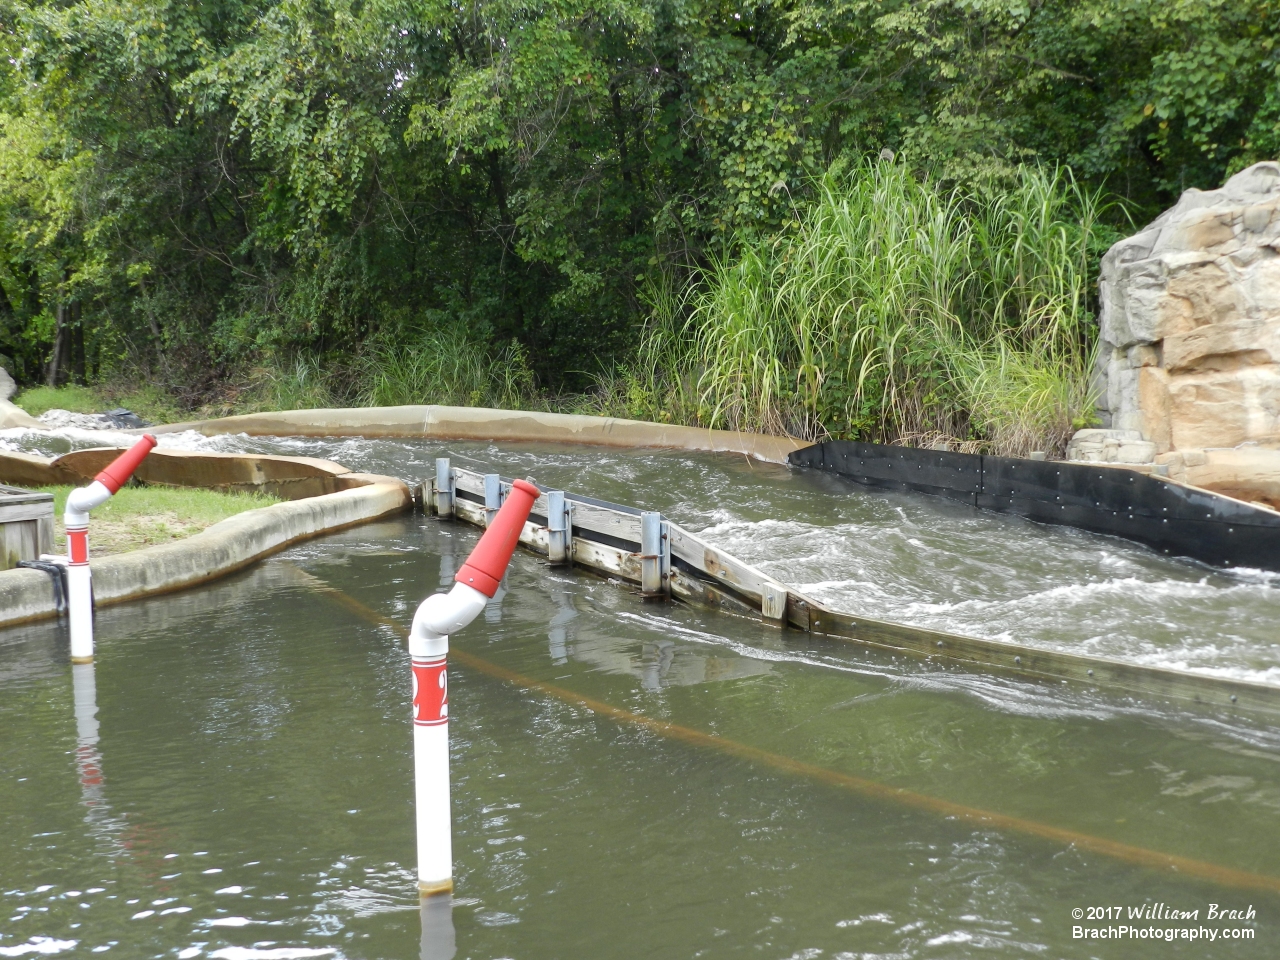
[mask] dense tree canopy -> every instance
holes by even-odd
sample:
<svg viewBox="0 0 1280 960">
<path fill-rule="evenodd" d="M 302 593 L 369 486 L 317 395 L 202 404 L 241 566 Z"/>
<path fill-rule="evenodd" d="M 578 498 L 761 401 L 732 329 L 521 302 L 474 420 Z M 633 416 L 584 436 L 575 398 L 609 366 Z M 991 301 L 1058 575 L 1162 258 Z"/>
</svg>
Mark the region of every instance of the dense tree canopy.
<svg viewBox="0 0 1280 960">
<path fill-rule="evenodd" d="M 0 350 L 23 380 L 84 375 L 130 360 L 192 385 L 247 362 L 305 352 L 336 358 L 428 328 L 460 323 L 492 342 L 519 341 L 545 386 L 571 386 L 631 348 L 644 308 L 645 277 L 679 275 L 730 241 L 777 233 L 825 168 L 890 150 L 946 179 L 999 181 L 1020 161 L 1060 162 L 1127 199 L 1138 218 L 1156 211 L 1188 186 L 1211 187 L 1245 164 L 1280 152 L 1280 0 L 783 0 L 750 4 L 716 0 L 167 0 L 0 0 Z"/>
</svg>

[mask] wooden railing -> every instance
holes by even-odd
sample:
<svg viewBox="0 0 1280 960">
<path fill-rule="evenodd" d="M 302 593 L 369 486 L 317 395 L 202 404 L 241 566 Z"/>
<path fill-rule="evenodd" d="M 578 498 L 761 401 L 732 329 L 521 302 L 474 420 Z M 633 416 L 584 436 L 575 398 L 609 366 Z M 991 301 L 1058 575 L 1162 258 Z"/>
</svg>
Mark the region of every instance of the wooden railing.
<svg viewBox="0 0 1280 960">
<path fill-rule="evenodd" d="M 1188 700 L 1215 707 L 1280 714 L 1280 687 L 959 635 L 837 611 L 772 578 L 660 515 L 543 487 L 521 536 L 521 544 L 535 553 L 639 586 L 643 595 L 712 604 L 736 614 L 753 617 L 775 625 L 909 655 L 932 662 L 1012 673 L 1049 681 L 1120 689 L 1146 697 Z M 425 480 L 418 495 L 427 512 L 485 527 L 510 487 L 510 480 L 453 467 L 445 460 L 437 462 L 437 477 Z M 564 517 L 550 516 L 552 501 L 564 504 Z M 564 545 L 557 550 L 558 530 L 567 530 Z"/>
</svg>

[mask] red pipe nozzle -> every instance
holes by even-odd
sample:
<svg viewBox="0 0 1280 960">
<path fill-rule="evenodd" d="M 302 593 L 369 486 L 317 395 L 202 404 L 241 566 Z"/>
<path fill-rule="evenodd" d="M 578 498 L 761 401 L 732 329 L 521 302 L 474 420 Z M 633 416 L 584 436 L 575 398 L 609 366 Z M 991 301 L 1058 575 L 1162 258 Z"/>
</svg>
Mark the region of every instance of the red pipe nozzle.
<svg viewBox="0 0 1280 960">
<path fill-rule="evenodd" d="M 95 480 L 102 483 L 114 495 L 130 478 L 134 472 L 157 443 L 156 438 L 151 435 L 144 435 L 135 445 L 118 457 L 96 476 Z"/>
<path fill-rule="evenodd" d="M 468 585 L 489 597 L 494 596 L 516 547 L 521 532 L 539 492 L 533 484 L 518 479 L 513 482 L 511 490 L 492 522 L 456 576 L 455 581 Z"/>
</svg>

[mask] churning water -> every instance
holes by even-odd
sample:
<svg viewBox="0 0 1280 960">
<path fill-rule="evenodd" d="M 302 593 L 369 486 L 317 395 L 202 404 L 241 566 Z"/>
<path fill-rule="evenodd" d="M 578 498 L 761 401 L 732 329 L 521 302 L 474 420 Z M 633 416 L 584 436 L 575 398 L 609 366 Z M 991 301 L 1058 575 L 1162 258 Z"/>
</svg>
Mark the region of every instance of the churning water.
<svg viewBox="0 0 1280 960">
<path fill-rule="evenodd" d="M 1174 946 L 1172 956 L 1275 957 L 1280 903 L 1280 727 L 1247 718 L 1137 702 L 1073 688 L 957 672 L 682 605 L 647 604 L 627 588 L 518 554 L 499 597 L 455 641 L 451 686 L 458 956 L 479 958 L 750 957 L 775 958 L 1166 957 L 1164 940 L 1075 940 L 1072 909 L 1163 904 L 1199 917 L 1154 927 L 1240 927 L 1208 919 L 1210 906 L 1256 910 L 1255 939 Z M 72 670 L 62 627 L 46 622 L 0 632 L 0 956 L 407 958 L 423 949 L 415 888 L 408 663 L 402 637 L 336 602 L 329 586 L 406 626 L 419 599 L 443 585 L 479 535 L 471 528 L 408 515 L 306 543 L 208 587 L 99 611 L 97 664 Z M 201 438 L 181 434 L 162 443 L 328 457 L 358 469 L 421 479 L 435 458 L 657 510 L 817 597 L 851 611 L 975 634 L 1261 679 L 1276 676 L 1277 582 L 1166 559 L 1122 541 L 972 512 L 940 501 L 868 492 L 832 477 L 712 455 L 415 441 Z M 1145 850 L 1201 862 L 1179 872 L 1152 868 Z M 1006 819 L 966 820 L 962 806 Z"/>
</svg>

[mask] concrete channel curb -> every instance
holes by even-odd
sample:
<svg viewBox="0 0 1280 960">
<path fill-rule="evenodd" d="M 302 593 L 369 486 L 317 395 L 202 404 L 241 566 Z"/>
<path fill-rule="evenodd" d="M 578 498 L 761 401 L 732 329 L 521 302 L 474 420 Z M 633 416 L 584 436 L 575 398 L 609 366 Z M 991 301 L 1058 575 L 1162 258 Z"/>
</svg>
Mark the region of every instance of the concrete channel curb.
<svg viewBox="0 0 1280 960">
<path fill-rule="evenodd" d="M 381 475 L 348 474 L 343 479 L 354 486 L 338 492 L 276 504 L 232 516 L 184 540 L 91 561 L 96 604 L 112 604 L 182 589 L 224 576 L 297 542 L 409 509 L 412 505 L 412 492 L 402 481 Z M 0 627 L 56 616 L 50 578 L 42 572 L 24 569 L 0 571 Z"/>
<path fill-rule="evenodd" d="M 788 455 L 809 442 L 792 438 L 644 422 L 609 417 L 428 405 L 320 409 L 251 414 L 147 428 L 147 433 L 165 433 L 194 430 L 207 436 L 244 433 L 253 436 L 361 437 L 372 438 L 426 438 L 446 440 L 530 441 L 567 443 L 626 448 L 660 448 L 739 453 L 767 462 L 786 463 Z"/>
<path fill-rule="evenodd" d="M 192 487 L 228 491 L 267 493 L 290 501 L 337 492 L 351 486 L 352 470 L 342 465 L 314 458 L 154 449 L 133 474 L 143 483 L 161 486 Z M 22 486 L 81 485 L 89 482 L 122 451 L 112 446 L 78 450 L 53 458 L 0 450 L 0 482 Z"/>
</svg>

